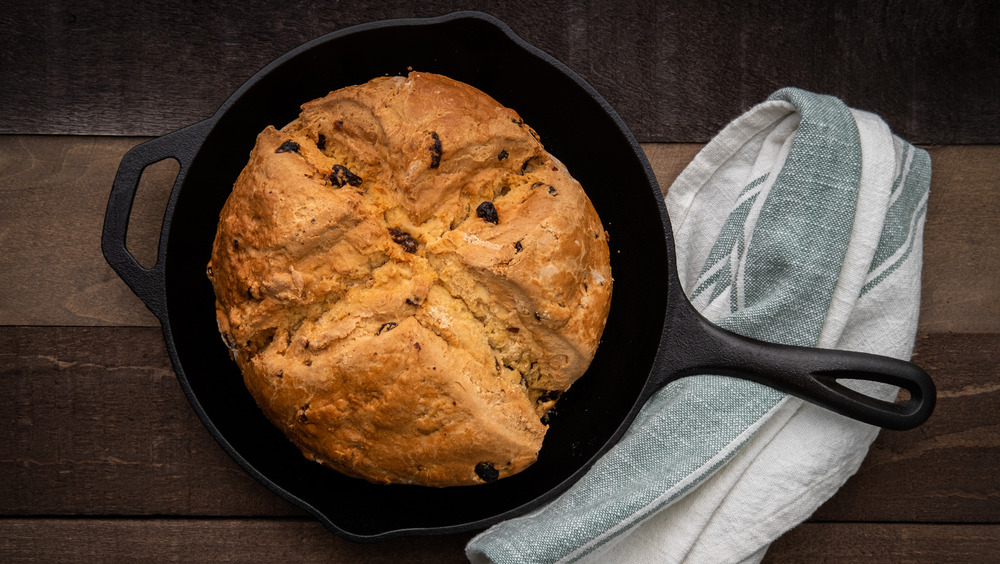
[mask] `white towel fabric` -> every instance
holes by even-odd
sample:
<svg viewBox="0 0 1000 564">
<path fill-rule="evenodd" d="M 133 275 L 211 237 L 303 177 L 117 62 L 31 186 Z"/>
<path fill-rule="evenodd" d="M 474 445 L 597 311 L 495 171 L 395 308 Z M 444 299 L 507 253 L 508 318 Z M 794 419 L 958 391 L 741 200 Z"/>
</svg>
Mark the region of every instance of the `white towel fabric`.
<svg viewBox="0 0 1000 564">
<path fill-rule="evenodd" d="M 786 87 L 730 124 L 700 152 L 669 189 L 666 201 L 676 239 L 679 275 L 686 292 L 700 311 L 722 327 L 765 341 L 870 352 L 908 360 L 912 353 L 919 307 L 922 236 L 930 179 L 930 156 L 893 135 L 878 116 L 846 107 L 839 99 Z M 471 540 L 466 553 L 472 562 L 758 562 L 773 540 L 808 517 L 856 471 L 879 430 L 743 380 L 706 375 L 681 379 L 653 396 L 624 438 L 566 493 L 533 513 L 495 526 Z M 895 387 L 859 382 L 852 387 L 874 397 L 890 400 L 898 393 Z"/>
</svg>

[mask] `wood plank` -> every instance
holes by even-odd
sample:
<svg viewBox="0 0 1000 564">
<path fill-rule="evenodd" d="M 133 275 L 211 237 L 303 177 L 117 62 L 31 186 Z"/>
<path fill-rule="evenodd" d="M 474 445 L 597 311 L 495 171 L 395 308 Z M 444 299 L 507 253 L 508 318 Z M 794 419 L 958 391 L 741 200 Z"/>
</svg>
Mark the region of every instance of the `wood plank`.
<svg viewBox="0 0 1000 564">
<path fill-rule="evenodd" d="M 0 216 L 0 325 L 69 325 L 156 326 L 156 320 L 104 262 L 99 243 L 106 201 L 121 156 L 143 138 L 36 136 L 0 136 Z M 925 239 L 925 260 L 920 331 L 929 332 L 1000 332 L 1000 219 L 1000 191 L 995 190 L 994 179 L 1000 176 L 1000 146 L 930 147 L 934 169 Z M 148 169 L 137 197 L 129 234 L 129 247 L 144 264 L 150 264 L 155 256 L 163 204 L 173 182 L 176 166 L 156 166 Z M 700 149 L 701 144 L 645 144 L 644 148 L 662 189 L 666 189 Z"/>
<path fill-rule="evenodd" d="M 147 561 L 216 562 L 276 562 L 376 564 L 415 563 L 439 564 L 468 562 L 464 555 L 464 547 L 471 534 L 393 539 L 375 544 L 357 544 L 343 540 L 311 520 L 287 519 L 279 520 L 97 519 L 0 519 L 0 562 L 98 562 Z"/>
<path fill-rule="evenodd" d="M 147 515 L 305 515 L 273 494 L 239 468 L 210 437 L 185 399 L 171 366 L 158 328 L 0 328 L 0 405 L 6 406 L 0 441 L 0 514 Z"/>
<path fill-rule="evenodd" d="M 106 328 L 0 327 L 0 405 L 7 406 L 0 430 L 0 515 L 134 515 L 273 516 L 304 515 L 243 473 L 214 442 L 193 413 L 174 378 L 158 330 L 151 328 Z M 882 432 L 862 469 L 817 515 L 817 519 L 846 521 L 995 522 L 1000 510 L 1000 428 L 996 417 L 1000 410 L 1000 335 L 937 334 L 920 336 L 916 357 L 936 377 L 941 396 L 934 417 L 918 430 L 902 433 Z"/>
<path fill-rule="evenodd" d="M 98 137 L 0 136 L 0 222 L 0 324 L 51 325 L 157 325 L 156 319 L 105 262 L 100 246 L 104 214 L 116 170 L 125 152 L 141 140 L 132 138 Z M 134 206 L 130 240 L 138 240 L 136 254 L 148 264 L 156 252 L 159 226 L 164 204 L 163 195 L 169 192 L 173 179 L 163 167 L 157 167 L 154 174 L 145 175 L 141 195 Z"/>
<path fill-rule="evenodd" d="M 467 562 L 463 549 L 471 534 L 395 539 L 375 544 L 354 544 L 338 538 L 313 521 L 295 520 L 228 519 L 199 520 L 195 519 L 7 519 L 0 521 L 0 559 L 5 562 L 120 561 L 148 560 L 152 554 L 157 559 L 176 561 L 269 562 L 291 560 L 298 562 L 346 562 L 364 564 L 407 562 L 412 563 Z M 930 564 L 991 562 L 1000 551 L 1000 526 L 993 524 L 963 525 L 839 523 L 835 524 L 804 523 L 774 542 L 763 559 L 768 564 L 791 562 L 864 562 Z"/>
<path fill-rule="evenodd" d="M 568 5 L 555 0 L 475 1 L 458 3 L 448 0 L 352 2 L 350 8 L 320 9 L 308 2 L 244 2 L 237 8 L 224 3 L 122 5 L 111 11 L 97 1 L 73 2 L 14 2 L 0 19 L 0 50 L 9 64 L 0 65 L 0 84 L 4 84 L 4 103 L 0 105 L 0 133 L 159 135 L 210 116 L 233 91 L 270 61 L 304 42 L 354 24 L 389 18 L 437 16 L 459 8 L 481 9 L 503 19 L 518 34 L 578 72 L 609 100 L 642 142 L 705 142 L 730 120 L 781 87 L 794 86 L 841 97 L 852 106 L 881 114 L 895 131 L 913 142 L 959 144 L 1000 142 L 1000 75 L 994 71 L 1000 66 L 1000 11 L 993 2 L 967 1 L 957 5 L 924 0 L 900 4 L 891 0 L 844 3 L 810 0 L 789 6 L 783 3 L 656 2 L 652 0 Z"/>
<path fill-rule="evenodd" d="M 927 332 L 1000 332 L 1000 191 L 997 187 L 1000 169 L 997 162 L 999 146 L 954 147 L 927 147 L 932 159 L 932 176 L 924 238 L 924 265 L 922 283 L 920 330 Z"/>
<path fill-rule="evenodd" d="M 1000 526 L 993 524 L 969 525 L 935 524 L 887 524 L 847 523 L 827 524 L 805 523 L 789 532 L 772 544 L 763 561 L 767 564 L 810 562 L 817 563 L 823 562 L 932 563 L 939 564 L 952 563 L 995 562 L 1000 550 Z"/>
</svg>

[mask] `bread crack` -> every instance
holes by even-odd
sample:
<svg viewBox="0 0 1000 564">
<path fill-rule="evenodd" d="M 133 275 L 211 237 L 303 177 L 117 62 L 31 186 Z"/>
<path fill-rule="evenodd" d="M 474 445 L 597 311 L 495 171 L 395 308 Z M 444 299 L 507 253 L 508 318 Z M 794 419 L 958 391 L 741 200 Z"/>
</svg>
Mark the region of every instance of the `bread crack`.
<svg viewBox="0 0 1000 564">
<path fill-rule="evenodd" d="M 507 367 L 515 376 L 504 378 L 517 382 L 526 396 L 533 401 L 531 389 L 541 376 L 536 357 L 531 351 L 537 347 L 530 332 L 522 332 L 519 327 L 512 327 L 509 321 L 503 320 L 518 319 L 518 324 L 522 325 L 516 312 L 504 310 L 499 312 L 491 311 L 490 305 L 475 299 L 456 284 L 446 279 L 439 279 L 439 287 L 446 291 L 450 299 L 461 305 L 462 309 L 478 323 L 490 349 L 497 366 Z M 442 328 L 431 323 L 424 323 L 437 334 L 441 335 Z M 444 337 L 453 347 L 460 344 Z"/>
</svg>

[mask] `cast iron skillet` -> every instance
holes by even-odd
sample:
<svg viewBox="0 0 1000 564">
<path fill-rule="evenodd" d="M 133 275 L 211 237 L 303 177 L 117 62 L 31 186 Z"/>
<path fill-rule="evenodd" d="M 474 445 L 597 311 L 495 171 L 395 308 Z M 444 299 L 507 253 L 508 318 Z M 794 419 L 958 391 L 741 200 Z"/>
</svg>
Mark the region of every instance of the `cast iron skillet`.
<svg viewBox="0 0 1000 564">
<path fill-rule="evenodd" d="M 890 429 L 914 428 L 929 417 L 936 398 L 931 377 L 914 365 L 885 357 L 760 343 L 723 330 L 702 318 L 687 301 L 676 274 L 672 230 L 657 183 L 640 147 L 618 115 L 595 90 L 564 65 L 521 39 L 500 21 L 480 13 L 461 12 L 437 18 L 377 22 L 334 32 L 296 48 L 254 75 L 208 119 L 137 146 L 123 157 L 108 203 L 102 243 L 107 261 L 160 320 L 169 354 L 183 390 L 210 433 L 244 469 L 275 492 L 312 513 L 332 531 L 358 542 L 399 536 L 475 530 L 523 513 L 563 492 L 621 437 L 643 404 L 666 383 L 692 374 L 720 374 L 749 379 L 800 397 L 850 417 Z M 615 285 L 612 307 L 603 341 L 587 374 L 561 399 L 538 461 L 525 472 L 489 485 L 435 489 L 415 486 L 381 486 L 346 477 L 309 461 L 265 419 L 245 389 L 236 365 L 230 361 L 215 324 L 213 293 L 205 272 L 220 210 L 258 135 L 266 125 L 282 126 L 296 117 L 301 103 L 381 75 L 405 74 L 409 68 L 442 74 L 472 84 L 518 112 L 539 133 L 548 150 L 562 160 L 585 187 L 610 234 Z M 125 248 L 125 234 L 138 181 L 145 166 L 171 157 L 181 164 L 165 213 L 156 265 L 142 268 Z M 886 403 L 858 394 L 835 382 L 839 378 L 871 380 L 901 386 L 911 394 L 905 403 Z"/>
</svg>

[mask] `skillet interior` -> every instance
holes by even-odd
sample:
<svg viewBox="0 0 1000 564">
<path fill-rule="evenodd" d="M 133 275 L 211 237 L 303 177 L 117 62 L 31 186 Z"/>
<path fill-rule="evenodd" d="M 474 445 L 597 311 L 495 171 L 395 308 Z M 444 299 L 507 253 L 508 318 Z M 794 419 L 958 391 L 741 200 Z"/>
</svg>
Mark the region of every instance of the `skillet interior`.
<svg viewBox="0 0 1000 564">
<path fill-rule="evenodd" d="M 479 528 L 547 499 L 589 462 L 615 434 L 634 406 L 652 368 L 664 322 L 668 265 L 672 265 L 672 241 L 658 188 L 638 145 L 603 99 L 552 58 L 508 35 L 503 25 L 488 17 L 473 14 L 420 21 L 407 20 L 354 28 L 322 38 L 293 51 L 256 75 L 218 111 L 215 124 L 184 177 L 166 235 L 165 276 L 167 312 L 163 330 L 180 380 L 207 427 L 244 468 L 274 490 L 316 514 L 329 527 L 353 540 L 371 540 L 401 534 L 420 534 Z M 600 348 L 588 373 L 560 400 L 538 462 L 523 473 L 490 485 L 437 489 L 412 486 L 379 486 L 343 476 L 304 459 L 285 437 L 264 418 L 244 387 L 236 365 L 230 361 L 215 326 L 213 293 L 205 274 L 219 212 L 235 179 L 246 162 L 257 133 L 267 125 L 282 126 L 297 116 L 300 104 L 338 88 L 387 74 L 405 74 L 408 68 L 438 73 L 472 84 L 515 110 L 539 133 L 546 148 L 564 162 L 588 192 L 610 235 L 614 292 L 611 313 Z"/>
</svg>

